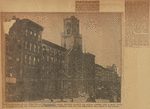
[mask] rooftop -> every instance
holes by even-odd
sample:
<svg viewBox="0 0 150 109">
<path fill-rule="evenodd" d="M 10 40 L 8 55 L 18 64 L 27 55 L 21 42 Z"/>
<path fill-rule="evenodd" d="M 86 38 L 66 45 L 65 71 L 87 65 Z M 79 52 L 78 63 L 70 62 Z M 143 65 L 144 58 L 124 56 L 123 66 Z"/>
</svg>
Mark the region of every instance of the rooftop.
<svg viewBox="0 0 150 109">
<path fill-rule="evenodd" d="M 20 20 L 17 18 L 15 23 L 13 24 L 11 28 L 25 28 L 26 26 L 30 27 L 30 25 L 33 26 L 35 26 L 38 30 L 43 31 L 43 27 L 40 25 L 28 19 L 24 19 Z"/>
<path fill-rule="evenodd" d="M 95 64 L 95 67 L 104 69 L 109 71 L 113 71 L 111 70 L 106 68 L 98 64 Z"/>
<path fill-rule="evenodd" d="M 66 49 L 65 48 L 53 43 L 48 41 L 44 39 L 42 39 L 42 43 L 48 46 L 55 48 L 59 50 L 66 51 Z"/>
<path fill-rule="evenodd" d="M 82 54 L 87 55 L 95 57 L 95 55 L 91 53 L 84 53 Z"/>
</svg>

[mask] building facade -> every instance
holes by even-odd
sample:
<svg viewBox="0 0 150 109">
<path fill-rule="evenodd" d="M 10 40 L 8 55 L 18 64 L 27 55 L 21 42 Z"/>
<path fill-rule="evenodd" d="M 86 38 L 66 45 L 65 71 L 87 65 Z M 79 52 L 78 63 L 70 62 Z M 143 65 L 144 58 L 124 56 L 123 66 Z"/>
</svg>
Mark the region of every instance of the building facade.
<svg viewBox="0 0 150 109">
<path fill-rule="evenodd" d="M 40 89 L 40 85 L 39 81 L 41 76 L 41 67 L 40 63 L 42 58 L 42 35 L 43 27 L 33 22 L 28 19 L 23 19 L 21 20 L 17 19 L 13 19 L 16 20 L 16 21 L 9 30 L 9 35 L 5 37 L 11 37 L 8 39 L 10 39 L 8 43 L 9 45 L 6 44 L 6 54 L 9 53 L 6 56 L 6 77 L 9 77 L 9 79 L 14 78 L 16 79 L 16 83 L 12 86 L 14 86 L 13 89 L 15 92 L 13 96 L 14 97 L 13 99 L 19 100 L 23 100 L 36 99 L 40 97 L 40 91 L 35 90 L 38 88 Z M 12 65 L 9 64 L 9 61 L 12 61 Z M 7 80 L 6 82 L 6 88 L 7 86 Z M 6 41 L 7 43 L 7 38 Z M 10 52 L 11 49 L 11 54 Z M 12 56 L 7 56 L 10 55 Z"/>
<path fill-rule="evenodd" d="M 96 85 L 95 90 L 97 97 L 98 98 L 113 99 L 115 99 L 117 102 L 117 97 L 119 97 L 122 95 L 118 93 L 121 89 L 121 84 L 120 86 L 121 81 L 119 80 L 122 80 L 118 78 L 120 78 L 117 73 L 117 71 L 115 65 L 110 66 L 106 68 L 103 67 L 103 66 L 96 64 L 95 65 L 95 87 Z M 103 96 L 98 96 L 101 95 Z"/>
<path fill-rule="evenodd" d="M 82 82 L 82 66 L 83 62 L 82 47 L 82 38 L 80 34 L 79 33 L 79 20 L 73 16 L 72 16 L 69 18 L 64 19 L 64 31 L 61 36 L 61 46 L 65 48 L 66 48 L 66 56 L 65 60 L 66 74 L 70 79 L 69 81 L 70 85 L 69 89 L 70 95 L 70 97 L 77 97 L 78 95 L 79 87 Z"/>
<path fill-rule="evenodd" d="M 83 78 L 83 83 L 84 91 L 82 91 L 88 94 L 94 94 L 95 86 L 95 68 L 94 70 L 95 64 L 95 55 L 94 55 L 90 53 L 83 53 L 83 76 L 82 74 Z"/>
<path fill-rule="evenodd" d="M 7 101 L 14 101 L 14 98 L 16 101 L 27 100 L 34 100 L 48 98 L 48 99 L 63 98 L 72 98 L 79 97 L 79 93 L 85 93 L 89 95 L 95 93 L 98 99 L 100 94 L 105 96 L 102 98 L 108 98 L 112 95 L 116 95 L 116 93 L 119 93 L 118 98 L 119 99 L 121 95 L 121 80 L 117 73 L 116 67 L 115 65 L 109 66 L 106 68 L 102 67 L 101 65 L 95 64 L 95 55 L 88 53 L 82 53 L 82 38 L 79 32 L 79 20 L 73 16 L 69 18 L 64 19 L 64 31 L 61 35 L 61 46 L 55 44 L 46 40 L 42 39 L 42 35 L 43 27 L 36 23 L 28 19 L 22 19 L 22 20 L 14 18 L 16 21 L 10 29 L 9 34 L 5 34 L 6 44 L 5 62 L 6 68 L 5 77 L 6 75 L 6 85 L 5 91 Z"/>
<path fill-rule="evenodd" d="M 43 92 L 45 92 L 43 96 L 45 98 L 52 98 L 50 99 L 56 98 L 60 98 L 63 92 L 64 93 L 63 97 L 64 96 L 68 95 L 63 91 L 66 91 L 67 87 L 67 76 L 65 74 L 66 69 L 65 68 L 65 58 L 66 50 L 65 48 L 48 41 L 43 39 L 42 42 L 43 53 L 42 64 L 42 77 L 41 79 L 43 83 Z"/>
</svg>

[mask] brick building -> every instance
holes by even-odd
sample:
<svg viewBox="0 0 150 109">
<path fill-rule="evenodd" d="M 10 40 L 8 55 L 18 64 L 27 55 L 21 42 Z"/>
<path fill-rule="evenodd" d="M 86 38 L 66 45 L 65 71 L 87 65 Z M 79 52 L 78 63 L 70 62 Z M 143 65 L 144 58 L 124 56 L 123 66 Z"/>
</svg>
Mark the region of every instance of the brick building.
<svg viewBox="0 0 150 109">
<path fill-rule="evenodd" d="M 9 45 L 6 44 L 6 54 L 9 54 L 7 55 L 6 56 L 6 77 L 9 77 L 9 79 L 14 78 L 16 79 L 16 83 L 14 84 L 13 85 L 14 95 L 12 96 L 16 97 L 12 99 L 21 100 L 25 99 L 27 100 L 32 99 L 36 99 L 41 96 L 39 90 L 36 90 L 37 88 L 40 89 L 40 82 L 39 82 L 41 74 L 41 67 L 40 63 L 42 58 L 42 53 L 41 55 L 42 49 L 42 35 L 43 27 L 35 23 L 28 19 L 24 19 L 20 20 L 15 18 L 12 19 L 16 20 L 16 21 L 9 30 L 9 35 L 6 35 L 6 43 L 9 39 L 8 44 Z M 10 66 L 10 60 L 12 64 Z M 6 82 L 6 88 L 7 86 L 7 80 Z M 10 52 L 11 50 L 11 54 Z"/>
<path fill-rule="evenodd" d="M 83 78 L 83 82 L 84 92 L 88 94 L 92 93 L 93 95 L 95 88 L 95 69 L 94 71 L 95 63 L 95 55 L 94 55 L 90 53 L 83 53 L 83 76 L 82 74 Z"/>
<path fill-rule="evenodd" d="M 43 84 L 43 92 L 45 92 L 43 96 L 45 98 L 60 98 L 61 94 L 61 92 L 65 91 L 67 86 L 67 76 L 65 74 L 65 70 L 66 70 L 64 65 L 65 61 L 66 48 L 65 50 L 65 48 L 48 41 L 43 39 L 42 42 L 43 54 L 43 58 L 41 63 L 42 65 L 42 79 L 41 77 Z"/>
<path fill-rule="evenodd" d="M 108 68 L 104 68 L 103 66 L 96 64 L 95 65 L 95 89 L 97 93 L 97 95 L 100 91 L 102 96 L 103 95 L 102 97 L 105 98 L 109 98 L 109 99 L 113 97 L 122 96 L 120 95 L 121 94 L 117 95 L 119 91 L 120 89 L 121 91 L 121 86 L 120 84 L 121 82 L 119 78 L 120 78 L 117 73 L 116 67 L 115 65 L 109 66 L 106 67 Z"/>
<path fill-rule="evenodd" d="M 43 27 L 32 21 L 28 19 L 23 19 L 21 20 L 14 18 L 16 21 L 10 29 L 9 31 L 9 35 L 5 34 L 6 42 L 6 54 L 5 58 L 6 62 L 6 98 L 11 98 L 17 101 L 23 100 L 27 100 L 42 99 L 47 98 L 51 99 L 65 97 L 63 98 L 78 97 L 80 92 L 90 94 L 90 93 L 94 94 L 96 89 L 102 89 L 106 87 L 112 90 L 116 87 L 113 86 L 117 85 L 118 91 L 119 92 L 119 88 L 121 87 L 121 83 L 117 73 L 115 65 L 105 68 L 100 65 L 95 64 L 95 55 L 88 53 L 82 53 L 82 38 L 79 32 L 79 20 L 73 16 L 69 18 L 64 19 L 64 31 L 61 35 L 61 46 L 55 44 L 46 40 L 42 39 L 42 35 Z"/>
<path fill-rule="evenodd" d="M 95 65 L 95 77 L 96 85 L 95 83 L 96 87 L 96 88 L 100 88 L 100 89 L 106 86 L 107 86 L 108 82 L 108 76 L 110 72 L 109 70 L 100 65 L 96 64 Z"/>
</svg>

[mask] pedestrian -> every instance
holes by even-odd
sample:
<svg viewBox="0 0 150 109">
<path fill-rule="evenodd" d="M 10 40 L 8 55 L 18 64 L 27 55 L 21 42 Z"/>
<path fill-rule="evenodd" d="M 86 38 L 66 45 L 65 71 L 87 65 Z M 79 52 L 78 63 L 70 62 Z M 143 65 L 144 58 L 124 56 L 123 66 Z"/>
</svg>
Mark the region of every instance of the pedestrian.
<svg viewBox="0 0 150 109">
<path fill-rule="evenodd" d="M 73 98 L 72 97 L 71 102 L 73 102 Z"/>
<path fill-rule="evenodd" d="M 87 99 L 86 103 L 87 102 L 96 102 L 94 96 L 93 98 L 92 93 L 90 93 L 88 98 Z"/>
<path fill-rule="evenodd" d="M 63 102 L 63 96 L 61 94 L 61 102 Z"/>
</svg>

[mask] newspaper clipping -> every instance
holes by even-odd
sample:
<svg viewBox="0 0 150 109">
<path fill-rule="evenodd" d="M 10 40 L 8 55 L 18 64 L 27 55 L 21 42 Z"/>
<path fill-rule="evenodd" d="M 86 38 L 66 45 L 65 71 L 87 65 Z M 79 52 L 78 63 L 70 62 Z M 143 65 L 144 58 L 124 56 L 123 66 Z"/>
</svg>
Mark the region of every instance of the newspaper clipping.
<svg viewBox="0 0 150 109">
<path fill-rule="evenodd" d="M 121 103 L 121 73 L 122 66 L 121 61 L 122 57 L 121 30 L 121 21 L 122 13 L 79 13 L 81 14 L 73 13 L 14 13 L 6 12 L 2 14 L 5 19 L 4 23 L 5 39 L 5 43 L 6 47 L 5 52 L 5 102 L 4 106 L 7 107 L 78 107 L 105 107 L 120 106 L 117 104 L 112 104 L 108 105 L 107 103 Z"/>
<path fill-rule="evenodd" d="M 124 62 L 123 58 L 124 54 L 124 50 L 123 46 L 134 48 L 149 47 L 149 1 L 123 1 L 124 5 L 125 11 L 112 12 L 112 10 L 108 12 L 103 10 L 113 6 L 105 2 L 110 0 L 74 0 L 74 12 L 1 12 L 1 21 L 2 25 L 1 29 L 2 51 L 2 94 L 2 108 L 34 108 L 32 107 L 41 108 L 76 108 L 74 107 L 81 108 L 89 107 L 96 108 L 122 108 L 123 104 L 123 82 Z M 120 3 L 120 0 L 112 0 Z M 102 9 L 101 6 L 106 8 Z"/>
</svg>

